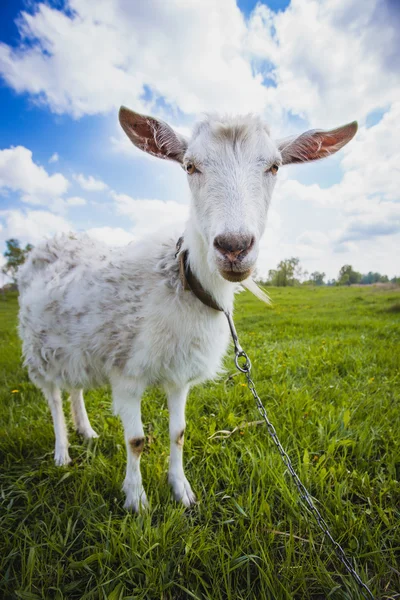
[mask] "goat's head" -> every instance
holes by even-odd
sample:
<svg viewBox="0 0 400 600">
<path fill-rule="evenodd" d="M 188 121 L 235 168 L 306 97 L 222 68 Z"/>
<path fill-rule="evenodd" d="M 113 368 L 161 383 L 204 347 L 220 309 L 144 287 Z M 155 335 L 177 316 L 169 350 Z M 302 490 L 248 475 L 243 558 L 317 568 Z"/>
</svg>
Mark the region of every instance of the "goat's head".
<svg viewBox="0 0 400 600">
<path fill-rule="evenodd" d="M 357 122 L 329 131 L 311 130 L 299 136 L 276 141 L 271 139 L 267 126 L 260 118 L 252 116 L 221 118 L 211 116 L 196 126 L 191 138 L 187 139 L 162 121 L 130 111 L 122 106 L 118 117 L 122 127 L 135 146 L 146 152 L 158 157 L 178 162 L 186 172 L 192 194 L 191 216 L 208 249 L 208 260 L 211 270 L 217 269 L 222 277 L 230 281 L 237 282 L 247 278 L 254 267 L 258 254 L 259 241 L 265 229 L 267 212 L 279 169 L 282 165 L 317 160 L 335 153 L 351 140 L 357 131 Z"/>
</svg>

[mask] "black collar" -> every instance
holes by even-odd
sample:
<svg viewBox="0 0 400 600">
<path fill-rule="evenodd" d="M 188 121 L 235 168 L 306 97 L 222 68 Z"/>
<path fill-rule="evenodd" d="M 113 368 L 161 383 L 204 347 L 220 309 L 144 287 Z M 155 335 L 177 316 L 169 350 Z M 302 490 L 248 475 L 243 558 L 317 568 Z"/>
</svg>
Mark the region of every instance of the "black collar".
<svg viewBox="0 0 400 600">
<path fill-rule="evenodd" d="M 223 312 L 223 310 L 208 291 L 205 290 L 190 268 L 188 260 L 188 250 L 181 251 L 181 247 L 183 242 L 183 237 L 180 237 L 176 245 L 177 251 L 176 256 L 178 256 L 180 277 L 184 290 L 190 291 L 206 306 L 219 311 Z"/>
</svg>

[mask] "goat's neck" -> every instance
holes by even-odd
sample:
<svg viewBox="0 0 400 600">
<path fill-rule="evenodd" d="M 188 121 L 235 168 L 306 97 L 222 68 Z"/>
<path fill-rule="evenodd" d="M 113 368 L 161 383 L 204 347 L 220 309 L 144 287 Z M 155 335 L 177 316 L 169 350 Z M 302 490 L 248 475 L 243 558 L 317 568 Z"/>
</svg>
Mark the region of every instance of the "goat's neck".
<svg viewBox="0 0 400 600">
<path fill-rule="evenodd" d="M 216 268 L 211 269 L 209 262 L 209 250 L 203 238 L 190 221 L 186 227 L 184 238 L 184 248 L 188 250 L 190 268 L 200 282 L 204 289 L 210 293 L 218 304 L 225 310 L 232 311 L 234 294 L 237 287 L 236 285 L 223 279 Z"/>
</svg>

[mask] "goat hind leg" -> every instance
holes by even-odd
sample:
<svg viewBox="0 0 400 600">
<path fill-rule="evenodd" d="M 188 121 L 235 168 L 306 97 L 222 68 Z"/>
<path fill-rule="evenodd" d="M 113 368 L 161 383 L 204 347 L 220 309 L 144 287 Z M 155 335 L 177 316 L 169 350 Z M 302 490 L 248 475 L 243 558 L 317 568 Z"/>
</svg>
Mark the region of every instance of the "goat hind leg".
<svg viewBox="0 0 400 600">
<path fill-rule="evenodd" d="M 98 434 L 92 428 L 88 417 L 84 401 L 82 389 L 73 389 L 70 394 L 71 412 L 72 418 L 77 432 L 87 439 L 97 438 Z"/>
<path fill-rule="evenodd" d="M 43 393 L 48 402 L 52 416 L 55 435 L 55 454 L 54 458 L 56 466 L 68 465 L 71 461 L 68 451 L 69 444 L 66 425 L 63 411 L 61 391 L 59 388 L 51 384 L 42 387 Z"/>
</svg>

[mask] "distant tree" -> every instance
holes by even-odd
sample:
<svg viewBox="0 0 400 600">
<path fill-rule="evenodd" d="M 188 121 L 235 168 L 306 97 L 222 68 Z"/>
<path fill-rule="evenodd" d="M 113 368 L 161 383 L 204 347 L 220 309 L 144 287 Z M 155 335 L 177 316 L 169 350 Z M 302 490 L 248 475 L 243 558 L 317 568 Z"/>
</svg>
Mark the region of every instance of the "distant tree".
<svg viewBox="0 0 400 600">
<path fill-rule="evenodd" d="M 311 272 L 310 278 L 313 284 L 316 285 L 324 285 L 324 279 L 326 275 L 324 272 L 320 272 L 316 271 L 312 273 Z"/>
<path fill-rule="evenodd" d="M 21 248 L 20 243 L 17 239 L 12 238 L 6 241 L 7 250 L 4 253 L 4 255 L 7 260 L 6 264 L 2 267 L 2 272 L 12 278 L 14 283 L 16 283 L 16 277 L 17 271 L 19 266 L 25 262 L 27 254 L 31 251 L 33 247 L 31 244 L 27 244 L 25 248 Z"/>
<path fill-rule="evenodd" d="M 383 283 L 387 283 L 389 280 L 387 276 L 388 275 L 381 275 L 380 273 L 371 271 L 366 274 L 362 275 L 361 282 L 363 284 L 371 284 L 380 282 Z"/>
<path fill-rule="evenodd" d="M 361 283 L 364 284 L 371 284 L 375 282 L 374 273 L 371 271 L 366 274 L 362 275 Z"/>
<path fill-rule="evenodd" d="M 361 273 L 354 271 L 351 265 L 345 265 L 340 268 L 338 279 L 338 285 L 349 285 L 357 283 L 360 283 L 362 277 Z"/>
<path fill-rule="evenodd" d="M 294 257 L 281 261 L 278 265 L 276 269 L 269 270 L 267 283 L 270 285 L 282 287 L 298 285 L 302 276 L 302 271 L 299 259 Z"/>
<path fill-rule="evenodd" d="M 266 283 L 265 281 L 265 285 L 276 285 L 277 275 L 277 271 L 274 269 L 270 269 L 268 272 L 268 277 Z"/>
</svg>

